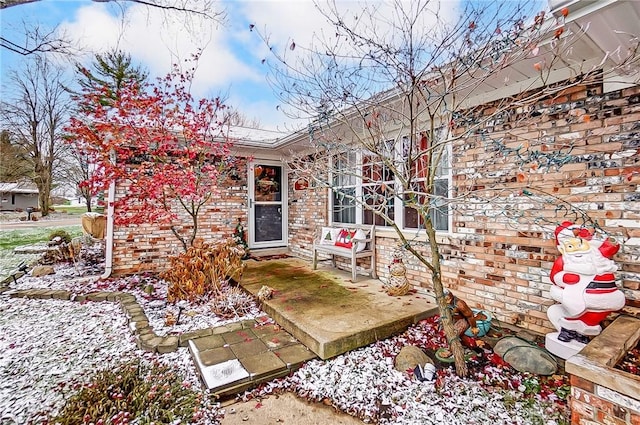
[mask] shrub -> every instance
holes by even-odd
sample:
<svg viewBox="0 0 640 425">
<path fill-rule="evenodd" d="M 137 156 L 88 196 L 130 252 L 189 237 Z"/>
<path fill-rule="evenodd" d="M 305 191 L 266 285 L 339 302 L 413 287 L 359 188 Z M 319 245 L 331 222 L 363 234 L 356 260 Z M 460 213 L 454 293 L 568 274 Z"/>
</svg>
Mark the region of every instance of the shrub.
<svg viewBox="0 0 640 425">
<path fill-rule="evenodd" d="M 231 279 L 238 280 L 242 273 L 244 266 L 242 259 L 245 253 L 243 249 L 237 245 L 235 241 L 231 239 L 212 245 L 203 243 L 198 246 L 191 247 L 184 253 L 170 259 L 170 268 L 160 276 L 168 282 L 167 301 L 173 303 L 182 300 L 197 303 L 207 302 L 221 286 L 225 282 Z"/>
<path fill-rule="evenodd" d="M 67 244 L 71 242 L 72 237 L 66 231 L 61 229 L 56 229 L 58 230 L 54 230 L 49 236 L 49 239 L 47 240 L 51 241 L 58 237 L 61 238 L 61 242 Z"/>
<path fill-rule="evenodd" d="M 48 422 L 53 424 L 70 425 L 96 423 L 123 425 L 131 423 L 148 424 L 153 422 L 157 424 L 180 423 L 193 423 L 206 414 L 200 409 L 204 406 L 202 393 L 191 388 L 191 385 L 168 366 L 157 363 L 144 364 L 137 360 L 132 360 L 113 369 L 99 372 L 90 383 L 84 384 L 77 393 L 69 398 L 60 413 Z"/>
<path fill-rule="evenodd" d="M 214 292 L 208 304 L 215 315 L 223 320 L 232 319 L 249 315 L 254 307 L 256 307 L 254 298 L 243 290 L 237 286 L 231 286 L 228 284 L 223 284 L 219 290 Z"/>
</svg>

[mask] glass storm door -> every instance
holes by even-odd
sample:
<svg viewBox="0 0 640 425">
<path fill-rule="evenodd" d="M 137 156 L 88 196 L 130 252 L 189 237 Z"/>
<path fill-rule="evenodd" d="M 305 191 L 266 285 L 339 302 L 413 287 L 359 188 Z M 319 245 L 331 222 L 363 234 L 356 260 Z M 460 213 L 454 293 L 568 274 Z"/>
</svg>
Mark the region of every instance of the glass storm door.
<svg viewBox="0 0 640 425">
<path fill-rule="evenodd" d="M 287 192 L 286 181 L 283 171 L 283 167 L 279 164 L 266 162 L 257 162 L 251 164 L 249 168 L 249 217 L 250 221 L 249 238 L 249 248 L 286 247 L 286 226 L 287 222 L 286 207 L 286 196 Z"/>
</svg>

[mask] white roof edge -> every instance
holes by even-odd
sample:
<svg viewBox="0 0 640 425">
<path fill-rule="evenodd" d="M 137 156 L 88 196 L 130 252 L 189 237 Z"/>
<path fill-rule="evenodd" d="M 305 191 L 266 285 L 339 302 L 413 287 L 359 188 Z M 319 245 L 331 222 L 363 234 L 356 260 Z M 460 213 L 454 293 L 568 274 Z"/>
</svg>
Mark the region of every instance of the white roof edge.
<svg viewBox="0 0 640 425">
<path fill-rule="evenodd" d="M 556 16 L 560 14 L 562 9 L 567 8 L 569 9 L 569 13 L 567 17 L 567 21 L 571 21 L 592 13 L 598 10 L 620 1 L 621 0 L 548 0 L 548 6 L 552 14 Z"/>
</svg>

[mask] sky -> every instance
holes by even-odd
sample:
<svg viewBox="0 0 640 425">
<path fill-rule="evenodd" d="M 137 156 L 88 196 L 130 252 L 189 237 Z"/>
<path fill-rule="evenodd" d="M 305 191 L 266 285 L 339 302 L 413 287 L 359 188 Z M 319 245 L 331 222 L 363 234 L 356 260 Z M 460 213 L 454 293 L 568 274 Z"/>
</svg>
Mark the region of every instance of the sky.
<svg viewBox="0 0 640 425">
<path fill-rule="evenodd" d="M 248 30 L 250 23 L 278 47 L 287 47 L 293 39 L 298 44 L 308 43 L 313 32 L 322 28 L 324 21 L 309 0 L 243 0 L 215 1 L 214 6 L 227 13 L 224 23 L 216 23 L 191 17 L 186 20 L 183 14 L 165 12 L 129 2 L 98 2 L 86 0 L 42 0 L 33 3 L 10 7 L 0 11 L 2 37 L 17 43 L 24 41 L 24 25 L 56 30 L 70 38 L 84 54 L 76 57 L 80 62 L 89 63 L 94 53 L 119 48 L 130 54 L 135 62 L 147 69 L 152 78 L 166 75 L 173 63 L 185 59 L 201 47 L 202 53 L 194 83 L 193 94 L 199 97 L 225 96 L 227 104 L 237 109 L 250 120 L 259 120 L 261 127 L 289 134 L 292 125 L 284 115 L 277 107 L 278 103 L 265 78 L 269 67 L 261 62 L 269 57 L 268 48 L 255 31 Z M 24 64 L 25 57 L 5 49 L 0 49 L 2 92 L 6 94 L 8 73 Z M 70 62 L 62 61 L 63 65 L 72 70 Z"/>
<path fill-rule="evenodd" d="M 148 70 L 152 79 L 167 75 L 173 63 L 180 62 L 202 48 L 202 52 L 191 93 L 197 98 L 221 96 L 226 99 L 226 104 L 238 111 L 250 121 L 257 121 L 261 128 L 272 130 L 275 138 L 291 134 L 294 128 L 303 127 L 307 122 L 293 122 L 285 116 L 267 80 L 268 64 L 275 61 L 267 45 L 258 34 L 268 37 L 270 46 L 290 56 L 302 54 L 316 33 L 332 36 L 335 32 L 317 10 L 312 0 L 190 0 L 196 4 L 211 1 L 218 12 L 225 12 L 226 18 L 222 23 L 204 20 L 178 12 L 168 12 L 128 1 L 86 0 L 42 0 L 2 9 L 0 13 L 2 36 L 18 44 L 24 42 L 25 26 L 55 29 L 73 42 L 81 54 L 73 58 L 88 66 L 96 53 L 119 49 L 131 54 L 134 63 Z M 0 47 L 0 85 L 2 98 L 7 98 L 9 72 L 25 63 L 25 57 Z M 357 16 L 364 4 L 368 6 L 384 4 L 377 0 L 335 0 L 346 19 Z M 455 19 L 457 7 L 473 0 L 442 0 L 428 3 L 439 7 L 441 16 Z M 377 11 L 389 17 L 396 13 L 390 2 Z M 71 71 L 73 67 L 69 59 L 56 59 Z M 433 26 L 428 19 L 416 28 L 428 29 Z M 412 0 L 406 3 L 414 9 L 418 3 Z M 297 47 L 293 53 L 288 48 L 293 41 Z"/>
</svg>

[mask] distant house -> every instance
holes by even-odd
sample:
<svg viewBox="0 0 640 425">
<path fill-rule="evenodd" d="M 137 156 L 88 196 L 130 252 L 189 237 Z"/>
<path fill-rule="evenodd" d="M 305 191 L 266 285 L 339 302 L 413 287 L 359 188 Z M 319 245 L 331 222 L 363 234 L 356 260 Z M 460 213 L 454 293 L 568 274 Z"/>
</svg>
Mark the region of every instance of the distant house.
<svg viewBox="0 0 640 425">
<path fill-rule="evenodd" d="M 18 181 L 20 182 L 4 183 L 0 183 L 0 210 L 5 211 L 25 210 L 28 207 L 36 209 L 38 206 L 38 196 L 39 192 L 37 188 L 33 183 L 26 181 Z"/>
</svg>

